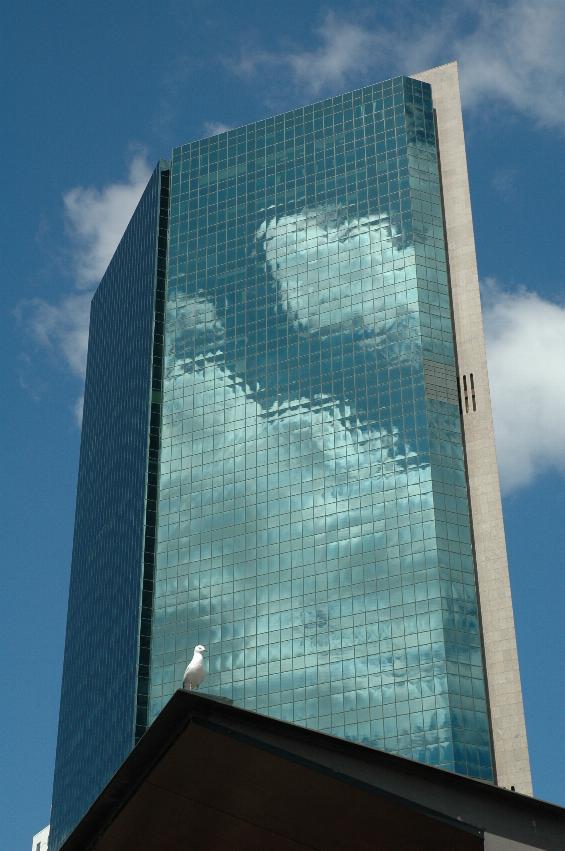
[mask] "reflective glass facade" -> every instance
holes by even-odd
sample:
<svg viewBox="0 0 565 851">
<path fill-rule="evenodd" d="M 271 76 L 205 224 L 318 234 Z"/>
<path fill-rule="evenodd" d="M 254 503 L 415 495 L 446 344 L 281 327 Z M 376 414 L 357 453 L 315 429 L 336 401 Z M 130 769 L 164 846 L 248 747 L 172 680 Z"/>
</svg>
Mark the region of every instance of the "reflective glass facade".
<svg viewBox="0 0 565 851">
<path fill-rule="evenodd" d="M 196 643 L 207 645 L 209 673 L 203 689 L 254 710 L 479 778 L 494 779 L 456 367 L 441 193 L 431 88 L 425 83 L 401 77 L 180 147 L 154 174 L 93 300 L 50 846 L 56 850 L 176 688 Z"/>
<path fill-rule="evenodd" d="M 93 300 L 92 305 L 67 626 L 49 848 L 56 851 L 130 751 L 134 743 L 137 710 L 142 715 L 146 699 L 148 626 L 147 597 L 151 595 L 152 546 L 151 531 L 156 525 L 151 513 L 151 483 L 148 479 L 150 413 L 159 402 L 159 327 L 155 320 L 159 279 L 164 273 L 164 258 L 159 262 L 159 243 L 164 254 L 166 231 L 160 234 L 168 208 L 165 165 L 160 164 L 150 181 Z"/>
<path fill-rule="evenodd" d="M 431 89 L 426 83 L 398 78 L 175 149 L 172 160 L 156 574 L 150 668 L 150 720 L 178 687 L 195 643 L 208 646 L 207 692 L 228 697 L 245 707 L 476 777 L 493 778 L 463 444 L 456 381 L 453 331 Z"/>
</svg>

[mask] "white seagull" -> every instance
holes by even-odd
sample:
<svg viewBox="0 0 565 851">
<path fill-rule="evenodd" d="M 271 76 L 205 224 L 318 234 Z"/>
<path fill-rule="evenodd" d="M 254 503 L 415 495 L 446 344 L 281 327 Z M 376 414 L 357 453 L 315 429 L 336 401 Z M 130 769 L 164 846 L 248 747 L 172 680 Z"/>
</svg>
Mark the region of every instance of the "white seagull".
<svg viewBox="0 0 565 851">
<path fill-rule="evenodd" d="M 183 687 L 186 691 L 198 688 L 205 679 L 206 673 L 203 655 L 206 650 L 205 646 L 198 644 L 194 649 L 194 653 L 192 658 L 185 671 L 183 679 Z"/>
</svg>

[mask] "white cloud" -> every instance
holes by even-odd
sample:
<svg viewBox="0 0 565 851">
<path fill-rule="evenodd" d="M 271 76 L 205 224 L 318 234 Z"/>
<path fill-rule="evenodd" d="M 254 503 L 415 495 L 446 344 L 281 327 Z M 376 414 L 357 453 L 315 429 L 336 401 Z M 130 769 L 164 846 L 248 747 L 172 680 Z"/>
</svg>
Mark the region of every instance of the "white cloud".
<svg viewBox="0 0 565 851">
<path fill-rule="evenodd" d="M 144 155 L 136 154 L 130 163 L 127 180 L 107 185 L 100 189 L 93 187 L 76 187 L 64 194 L 64 209 L 69 243 L 68 250 L 71 257 L 71 270 L 74 288 L 55 302 L 39 298 L 20 302 L 16 309 L 16 315 L 29 339 L 57 359 L 74 375 L 83 380 L 85 374 L 90 308 L 93 289 L 99 282 L 120 240 L 150 176 L 150 170 Z M 82 396 L 74 406 L 75 417 L 80 424 L 82 416 Z M 29 362 L 26 369 L 30 372 Z"/>
<path fill-rule="evenodd" d="M 247 48 L 237 62 L 232 64 L 232 69 L 243 76 L 250 76 L 270 68 L 279 74 L 286 71 L 297 86 L 315 96 L 327 88 L 339 89 L 344 87 L 352 76 L 359 76 L 377 63 L 385 47 L 386 31 L 379 29 L 369 29 L 359 24 L 348 21 L 330 11 L 315 32 L 318 45 L 310 49 L 295 49 L 277 53 Z"/>
<path fill-rule="evenodd" d="M 565 54 L 563 50 L 563 35 L 565 31 L 565 5 L 559 0 L 537 0 L 536 4 L 524 0 L 517 0 L 508 4 L 492 3 L 481 5 L 475 30 L 459 38 L 456 53 L 461 65 L 462 91 L 465 105 L 480 107 L 486 99 L 511 107 L 517 112 L 533 117 L 536 121 L 545 126 L 565 128 Z"/>
<path fill-rule="evenodd" d="M 565 474 L 565 307 L 545 300 L 535 293 L 523 290 L 512 293 L 502 291 L 493 281 L 487 281 L 484 313 L 488 358 L 497 448 L 503 491 L 507 493 L 529 484 L 540 474 L 552 469 Z"/>
<path fill-rule="evenodd" d="M 130 163 L 127 181 L 107 185 L 100 189 L 89 187 L 76 187 L 67 192 L 64 197 L 65 214 L 74 257 L 75 282 L 77 287 L 90 287 L 97 284 L 101 278 L 135 209 L 150 176 L 150 170 L 144 155 L 136 155 Z"/>
<path fill-rule="evenodd" d="M 372 65 L 377 57 L 381 55 L 384 48 L 384 39 L 387 35 L 381 30 L 370 30 L 351 22 L 339 18 L 333 13 L 329 13 L 320 27 L 316 31 L 320 45 L 311 51 L 299 51 L 287 53 L 286 61 L 295 79 L 303 84 L 313 93 L 318 93 L 325 87 L 343 87 L 356 66 L 359 71 Z"/>
<path fill-rule="evenodd" d="M 368 14 L 360 20 L 329 12 L 314 32 L 315 46 L 306 48 L 296 47 L 276 52 L 248 49 L 232 67 L 241 75 L 248 76 L 269 71 L 277 74 L 286 73 L 299 91 L 317 95 L 360 85 L 368 79 L 401 73 L 409 74 L 456 59 L 460 62 L 463 101 L 467 107 L 483 108 L 490 103 L 506 106 L 546 126 L 565 128 L 565 55 L 562 45 L 565 28 L 565 4 L 560 0 L 539 0 L 534 4 L 521 0 L 481 3 L 478 7 L 462 2 L 454 12 L 445 6 L 436 12 L 433 27 L 418 14 L 402 15 L 400 25 L 377 22 Z"/>
</svg>

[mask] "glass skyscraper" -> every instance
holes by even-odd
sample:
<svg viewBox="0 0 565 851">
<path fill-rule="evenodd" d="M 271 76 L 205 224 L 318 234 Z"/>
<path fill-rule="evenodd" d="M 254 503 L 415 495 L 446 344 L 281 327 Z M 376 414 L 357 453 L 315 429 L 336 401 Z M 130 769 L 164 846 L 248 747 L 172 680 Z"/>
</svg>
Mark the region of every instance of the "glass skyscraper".
<svg viewBox="0 0 565 851">
<path fill-rule="evenodd" d="M 89 346 L 67 626 L 49 848 L 56 849 L 130 751 L 146 720 L 148 661 L 156 506 L 155 444 L 161 387 L 162 319 L 168 207 L 168 170 L 163 162 L 156 169 L 93 300 L 91 310 Z"/>
<path fill-rule="evenodd" d="M 489 641 L 483 641 L 477 579 L 480 550 L 475 541 L 471 460 L 466 453 L 465 414 L 476 413 L 480 372 L 462 372 L 458 349 L 445 174 L 434 87 L 419 79 L 400 77 L 176 148 L 154 174 L 93 302 L 50 848 L 56 849 L 181 682 L 183 671 L 197 642 L 209 648 L 205 692 L 226 697 L 244 707 L 478 778 L 497 780 L 496 727 L 490 694 Z"/>
</svg>

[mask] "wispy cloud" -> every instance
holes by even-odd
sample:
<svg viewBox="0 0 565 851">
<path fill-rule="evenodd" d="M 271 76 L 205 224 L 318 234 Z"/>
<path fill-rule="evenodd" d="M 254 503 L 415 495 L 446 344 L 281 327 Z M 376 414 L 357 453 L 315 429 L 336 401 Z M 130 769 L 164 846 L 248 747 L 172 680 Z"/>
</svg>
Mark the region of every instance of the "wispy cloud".
<svg viewBox="0 0 565 851">
<path fill-rule="evenodd" d="M 73 408 L 74 417 L 77 424 L 80 429 L 82 426 L 83 414 L 84 398 L 84 394 L 82 394 L 76 401 Z"/>
<path fill-rule="evenodd" d="M 206 121 L 203 126 L 204 132 L 206 136 L 211 136 L 220 134 L 226 132 L 231 129 L 231 126 L 221 122 L 215 121 Z"/>
<path fill-rule="evenodd" d="M 491 278 L 484 288 L 484 312 L 489 370 L 498 458 L 503 490 L 507 493 L 527 485 L 544 472 L 552 470 L 565 474 L 565 306 L 553 303 L 530 291 L 505 292 Z"/>
<path fill-rule="evenodd" d="M 16 309 L 16 315 L 28 335 L 38 346 L 51 352 L 54 357 L 61 358 L 68 369 L 76 376 L 83 378 L 85 374 L 91 292 L 82 292 L 69 294 L 53 304 L 41 299 L 33 299 L 20 302 Z"/>
<path fill-rule="evenodd" d="M 179 112 L 179 103 L 189 84 L 195 69 L 194 57 L 186 55 L 180 55 L 170 59 L 160 83 L 160 93 L 156 103 L 155 111 L 151 123 L 154 131 L 168 147 Z"/>
<path fill-rule="evenodd" d="M 72 289 L 55 302 L 37 298 L 20 302 L 16 308 L 16 315 L 28 340 L 60 362 L 74 376 L 83 379 L 85 373 L 90 307 L 93 290 L 101 278 L 129 221 L 150 176 L 150 170 L 144 155 L 138 154 L 131 160 L 127 180 L 99 187 L 76 187 L 68 191 L 63 198 L 67 238 L 67 251 L 71 259 Z M 80 424 L 82 405 L 80 398 L 75 406 L 75 417 Z M 26 354 L 26 371 L 30 372 L 30 357 Z"/>
<path fill-rule="evenodd" d="M 466 106 L 481 106 L 486 99 L 512 108 L 515 112 L 528 115 L 543 126 L 565 128 L 565 54 L 563 50 L 563 35 L 565 31 L 565 4 L 559 0 L 538 0 L 534 3 L 522 0 L 502 3 L 481 3 L 475 28 L 457 40 L 457 57 L 461 63 L 463 96 Z"/>
<path fill-rule="evenodd" d="M 508 201 L 516 194 L 518 173 L 516 169 L 503 166 L 496 168 L 491 180 L 491 185 L 494 190 L 503 200 Z"/>
<path fill-rule="evenodd" d="M 369 79 L 396 73 L 413 73 L 457 58 L 460 63 L 463 100 L 467 107 L 484 107 L 493 104 L 509 107 L 515 112 L 525 114 L 542 125 L 565 129 L 565 55 L 562 44 L 565 27 L 565 5 L 559 0 L 539 0 L 534 4 L 521 0 L 506 2 L 481 2 L 477 7 L 463 1 L 454 12 L 445 5 L 435 13 L 433 26 L 414 13 L 402 15 L 400 23 L 379 20 L 369 12 L 360 18 L 329 11 L 310 36 L 314 45 L 288 47 L 271 52 L 246 46 L 239 59 L 231 63 L 232 70 L 244 77 L 284 75 L 297 90 L 312 97 L 361 84 Z"/>
<path fill-rule="evenodd" d="M 378 64 L 384 50 L 387 37 L 387 29 L 360 24 L 330 11 L 312 34 L 315 44 L 307 47 L 297 46 L 271 52 L 245 45 L 238 59 L 228 62 L 235 73 L 243 77 L 253 77 L 270 72 L 290 77 L 292 84 L 309 95 L 317 95 L 328 89 L 342 89 L 353 79 L 361 77 Z"/>
</svg>

